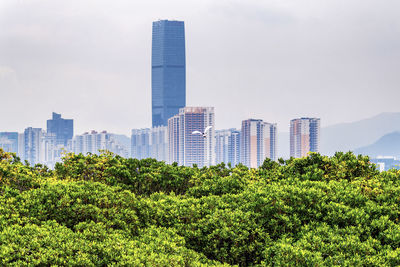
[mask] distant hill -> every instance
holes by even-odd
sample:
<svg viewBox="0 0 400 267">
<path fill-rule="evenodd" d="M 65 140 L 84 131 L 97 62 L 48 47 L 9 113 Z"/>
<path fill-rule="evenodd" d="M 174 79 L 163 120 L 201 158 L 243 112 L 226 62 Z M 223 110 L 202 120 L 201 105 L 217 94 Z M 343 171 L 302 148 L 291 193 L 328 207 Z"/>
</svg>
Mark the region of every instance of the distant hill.
<svg viewBox="0 0 400 267">
<path fill-rule="evenodd" d="M 373 144 L 356 149 L 353 151 L 357 154 L 360 154 L 367 155 L 374 158 L 381 155 L 386 156 L 394 156 L 399 157 L 400 155 L 400 132 L 392 132 L 394 133 L 390 133 L 383 136 Z"/>
<path fill-rule="evenodd" d="M 400 131 L 400 112 L 398 113 L 382 113 L 374 117 L 350 123 L 337 124 L 335 125 L 326 127 L 321 129 L 321 154 L 331 155 L 338 151 L 344 151 L 344 152 L 352 150 L 372 144 L 381 137 L 389 133 Z"/>
<path fill-rule="evenodd" d="M 343 123 L 321 128 L 321 135 L 320 152 L 325 155 L 332 155 L 337 151 L 352 151 L 358 148 L 364 147 L 374 143 L 376 140 L 389 133 L 400 132 L 400 112 L 394 113 L 382 113 L 373 117 L 349 123 Z M 289 133 L 279 133 L 278 140 L 278 153 L 279 157 L 288 158 L 290 145 L 289 142 Z M 322 119 L 321 118 L 323 124 L 323 117 Z"/>
</svg>

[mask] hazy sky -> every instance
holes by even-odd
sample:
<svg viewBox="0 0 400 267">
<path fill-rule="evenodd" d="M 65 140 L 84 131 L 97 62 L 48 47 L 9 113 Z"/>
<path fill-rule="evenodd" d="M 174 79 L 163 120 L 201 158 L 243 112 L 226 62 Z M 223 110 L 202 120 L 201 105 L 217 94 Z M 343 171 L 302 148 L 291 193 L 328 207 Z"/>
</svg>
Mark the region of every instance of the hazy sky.
<svg viewBox="0 0 400 267">
<path fill-rule="evenodd" d="M 278 123 L 278 131 L 288 131 L 289 119 L 301 116 L 319 116 L 323 126 L 365 118 L 385 111 L 400 112 L 400 1 L 396 0 L 258 0 L 228 1 L 220 0 L 182 1 L 152 0 L 141 1 L 125 0 L 0 0 L 0 131 L 20 131 L 29 126 L 45 128 L 52 111 L 62 113 L 63 117 L 74 119 L 76 135 L 92 129 L 128 134 L 132 128 L 151 127 L 151 33 L 152 21 L 160 19 L 185 20 L 187 67 L 187 106 L 214 106 L 216 111 L 216 129 L 239 127 L 243 119 L 256 118 Z"/>
</svg>

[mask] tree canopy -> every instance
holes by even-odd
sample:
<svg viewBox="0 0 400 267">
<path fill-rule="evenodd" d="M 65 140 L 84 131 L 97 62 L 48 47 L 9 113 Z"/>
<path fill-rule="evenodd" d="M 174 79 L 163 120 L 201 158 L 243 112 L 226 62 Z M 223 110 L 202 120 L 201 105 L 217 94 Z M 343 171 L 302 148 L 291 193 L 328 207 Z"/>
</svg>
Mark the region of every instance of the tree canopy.
<svg viewBox="0 0 400 267">
<path fill-rule="evenodd" d="M 266 160 L 259 169 L 250 169 L 242 165 L 231 167 L 224 164 L 202 168 L 171 165 L 151 159 L 128 159 L 106 152 L 100 155 L 69 154 L 51 170 L 42 165 L 30 166 L 21 162 L 14 154 L 6 153 L 0 149 L 0 266 L 43 265 L 96 266 L 116 265 L 129 266 L 194 266 L 205 265 L 272 266 L 400 266 L 400 171 L 394 170 L 379 173 L 368 157 L 349 153 L 336 153 L 332 158 L 313 153 L 304 158 L 274 161 Z"/>
</svg>

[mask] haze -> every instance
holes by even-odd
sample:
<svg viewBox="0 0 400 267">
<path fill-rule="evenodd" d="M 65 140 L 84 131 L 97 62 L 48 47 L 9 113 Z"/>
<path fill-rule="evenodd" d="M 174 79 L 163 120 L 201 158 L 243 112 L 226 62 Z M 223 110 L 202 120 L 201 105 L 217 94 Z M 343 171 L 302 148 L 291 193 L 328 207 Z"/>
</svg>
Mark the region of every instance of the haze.
<svg viewBox="0 0 400 267">
<path fill-rule="evenodd" d="M 278 131 L 288 131 L 289 119 L 302 116 L 321 117 L 322 126 L 366 118 L 382 112 L 398 112 L 400 92 L 400 1 L 393 0 L 377 1 L 372 0 L 234 1 L 139 1 L 21 0 L 1 0 L 0 5 L 0 98 L 1 102 L 0 131 L 21 131 L 28 126 L 45 128 L 53 110 L 75 120 L 75 135 L 92 129 L 129 134 L 131 128 L 151 127 L 151 24 L 158 19 L 171 19 L 184 20 L 186 30 L 187 106 L 215 106 L 217 129 L 240 127 L 242 119 L 255 118 L 278 123 Z"/>
</svg>

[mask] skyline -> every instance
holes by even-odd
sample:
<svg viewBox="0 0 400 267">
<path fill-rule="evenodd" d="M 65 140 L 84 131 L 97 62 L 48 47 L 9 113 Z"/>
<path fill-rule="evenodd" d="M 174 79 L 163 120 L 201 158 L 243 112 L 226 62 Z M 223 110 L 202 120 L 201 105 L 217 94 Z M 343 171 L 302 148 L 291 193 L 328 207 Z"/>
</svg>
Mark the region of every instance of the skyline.
<svg viewBox="0 0 400 267">
<path fill-rule="evenodd" d="M 382 113 L 376 116 L 363 120 L 352 123 L 345 123 L 321 128 L 321 135 L 324 137 L 318 142 L 313 144 L 318 146 L 316 147 L 310 144 L 310 150 L 319 150 L 321 154 L 331 156 L 338 151 L 356 151 L 367 148 L 369 154 L 374 153 L 373 155 L 399 156 L 395 148 L 392 147 L 389 154 L 382 150 L 387 146 L 387 140 L 400 132 L 400 112 L 396 113 Z M 8 131 L 0 132 L 0 147 L 5 147 L 6 151 L 17 151 L 12 146 L 23 139 L 25 131 L 30 128 L 41 129 L 44 137 L 43 141 L 48 142 L 49 145 L 56 144 L 56 140 L 53 133 L 49 133 L 49 127 L 46 132 L 44 128 L 28 127 L 21 132 Z M 278 132 L 277 147 L 278 157 L 289 158 L 291 149 L 289 145 L 291 141 L 290 133 Z M 98 130 L 99 133 L 106 133 L 116 137 L 121 144 L 128 149 L 132 145 L 128 136 L 105 130 Z M 229 143 L 230 133 L 237 132 L 239 129 L 232 128 L 228 129 L 215 129 L 215 133 L 220 133 L 224 136 L 220 141 Z M 163 130 L 155 128 L 141 128 L 132 130 L 140 130 L 153 131 L 154 136 L 156 144 L 160 140 Z M 61 114 L 53 113 L 48 122 L 58 117 L 62 121 L 73 121 L 70 119 L 61 119 Z M 74 138 L 91 133 L 96 133 L 97 131 L 92 129 L 83 133 L 74 135 Z M 216 152 L 219 158 L 218 161 L 221 161 L 221 157 L 225 158 L 227 155 L 220 154 L 222 142 Z M 57 123 L 60 127 L 61 132 L 68 131 L 64 123 Z M 163 157 L 153 151 L 154 157 L 158 158 Z M 310 141 L 314 140 L 319 134 L 313 136 L 313 139 L 310 135 Z M 392 140 L 395 147 L 397 140 Z M 176 158 L 176 154 L 168 155 Z M 23 153 L 18 147 L 18 153 Z M 165 134 L 171 138 L 170 134 L 164 133 Z M 302 120 L 308 118 L 296 118 Z M 201 126 L 198 130 L 204 130 Z M 317 127 L 320 128 L 320 122 Z M 295 121 L 296 119 L 291 120 L 291 122 Z M 372 146 L 376 147 L 371 150 Z M 306 147 L 309 145 L 304 143 Z"/>
<path fill-rule="evenodd" d="M 76 121 L 75 133 L 79 134 L 92 129 L 102 130 L 129 135 L 130 129 L 151 127 L 151 22 L 158 19 L 177 19 L 185 21 L 187 56 L 187 106 L 214 106 L 216 111 L 216 129 L 239 128 L 241 120 L 253 118 L 277 122 L 279 132 L 289 132 L 289 119 L 299 117 L 322 117 L 322 127 L 338 123 L 355 121 L 373 116 L 382 112 L 400 112 L 396 101 L 400 94 L 397 89 L 400 82 L 397 72 L 400 62 L 400 20 L 395 11 L 400 4 L 394 1 L 387 1 L 384 6 L 376 1 L 326 2 L 308 1 L 309 6 L 288 1 L 266 3 L 227 1 L 218 4 L 211 1 L 193 2 L 173 1 L 170 7 L 158 1 L 136 4 L 118 0 L 112 7 L 101 0 L 93 4 L 74 1 L 59 4 L 44 1 L 3 1 L 0 5 L 0 27 L 5 30 L 0 33 L 0 83 L 2 107 L 11 111 L 0 117 L 0 131 L 21 131 L 28 126 L 44 128 L 49 113 L 56 112 Z"/>
</svg>

